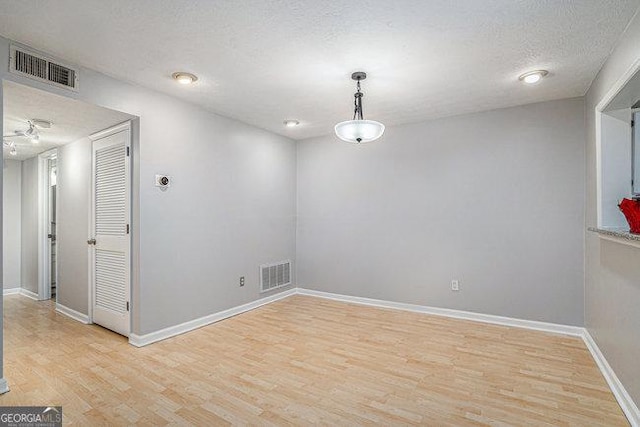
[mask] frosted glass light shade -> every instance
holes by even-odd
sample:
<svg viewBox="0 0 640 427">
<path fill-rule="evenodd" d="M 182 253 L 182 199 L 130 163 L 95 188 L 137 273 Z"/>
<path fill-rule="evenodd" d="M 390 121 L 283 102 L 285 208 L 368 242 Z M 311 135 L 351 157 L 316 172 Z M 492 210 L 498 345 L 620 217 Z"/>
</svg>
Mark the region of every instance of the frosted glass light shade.
<svg viewBox="0 0 640 427">
<path fill-rule="evenodd" d="M 335 133 L 341 140 L 352 143 L 363 143 L 373 141 L 377 139 L 383 135 L 385 128 L 384 124 L 370 120 L 350 120 L 348 121 L 340 122 L 335 127 Z"/>
</svg>

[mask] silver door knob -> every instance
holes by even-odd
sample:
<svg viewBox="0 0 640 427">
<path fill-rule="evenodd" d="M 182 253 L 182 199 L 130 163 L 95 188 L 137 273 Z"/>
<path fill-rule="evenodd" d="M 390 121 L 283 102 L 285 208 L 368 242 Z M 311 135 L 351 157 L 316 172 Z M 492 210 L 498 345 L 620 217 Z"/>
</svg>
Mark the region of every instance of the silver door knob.
<svg viewBox="0 0 640 427">
<path fill-rule="evenodd" d="M 96 239 L 94 238 L 87 240 L 87 243 L 90 245 L 95 245 L 96 243 Z"/>
</svg>

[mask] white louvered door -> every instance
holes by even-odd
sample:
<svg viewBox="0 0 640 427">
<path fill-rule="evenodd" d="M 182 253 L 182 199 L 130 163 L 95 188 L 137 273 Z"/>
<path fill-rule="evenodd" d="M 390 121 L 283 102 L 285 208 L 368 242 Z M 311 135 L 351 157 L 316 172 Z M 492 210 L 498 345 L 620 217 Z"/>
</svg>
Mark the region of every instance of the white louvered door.
<svg viewBox="0 0 640 427">
<path fill-rule="evenodd" d="M 130 123 L 125 123 L 92 136 L 93 143 L 92 228 L 92 239 L 88 240 L 91 248 L 91 262 L 92 284 L 91 301 L 93 322 L 128 337 L 130 330 L 129 301 L 130 289 L 130 170 L 128 151 L 131 139 Z"/>
</svg>

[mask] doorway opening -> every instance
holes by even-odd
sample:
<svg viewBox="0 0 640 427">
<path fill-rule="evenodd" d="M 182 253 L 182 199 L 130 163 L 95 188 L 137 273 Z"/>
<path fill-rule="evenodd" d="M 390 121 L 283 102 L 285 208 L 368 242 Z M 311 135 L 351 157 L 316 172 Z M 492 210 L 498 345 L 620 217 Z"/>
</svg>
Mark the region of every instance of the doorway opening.
<svg viewBox="0 0 640 427">
<path fill-rule="evenodd" d="M 126 337 L 130 332 L 131 245 L 130 240 L 131 220 L 131 146 L 133 138 L 132 124 L 137 118 L 128 114 L 89 104 L 9 81 L 3 81 L 3 139 L 4 189 L 3 202 L 5 255 L 3 262 L 5 276 L 3 294 L 20 296 L 5 298 L 5 306 L 15 298 L 29 297 L 57 312 L 86 324 L 95 323 Z"/>
<path fill-rule="evenodd" d="M 50 254 L 48 258 L 50 261 L 49 272 L 50 270 L 50 292 L 51 298 L 55 300 L 56 296 L 57 267 L 56 258 L 56 187 L 57 159 L 52 157 L 49 161 L 48 175 L 49 177 L 49 204 L 48 208 L 49 218 L 49 231 L 48 236 L 49 242 Z"/>
</svg>

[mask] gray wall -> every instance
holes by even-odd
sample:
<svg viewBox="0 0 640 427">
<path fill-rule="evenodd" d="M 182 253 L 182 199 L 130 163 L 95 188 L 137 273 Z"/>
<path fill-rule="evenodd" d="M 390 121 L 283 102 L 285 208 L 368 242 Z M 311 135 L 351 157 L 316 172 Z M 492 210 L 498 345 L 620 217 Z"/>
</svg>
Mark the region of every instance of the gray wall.
<svg viewBox="0 0 640 427">
<path fill-rule="evenodd" d="M 303 141 L 298 145 L 298 286 L 322 291 L 573 325 L 583 325 L 584 159 L 584 102 L 579 98 L 530 105 L 389 128 L 381 140 L 369 144 L 349 145 L 330 136 Z M 450 280 L 460 279 L 460 292 L 450 291 Z"/>
<path fill-rule="evenodd" d="M 22 161 L 5 159 L 3 167 L 3 190 L 2 201 L 3 217 L 2 215 L 4 233 L 3 246 L 3 289 L 18 288 L 21 286 L 21 189 Z"/>
<path fill-rule="evenodd" d="M 36 293 L 38 292 L 38 158 L 35 157 L 22 162 L 22 200 L 21 213 L 22 217 L 21 226 L 22 233 L 21 262 L 21 272 L 22 288 L 30 291 Z"/>
<path fill-rule="evenodd" d="M 585 231 L 586 239 L 585 321 L 586 326 L 611 366 L 636 403 L 640 403 L 640 249 L 602 240 L 593 233 Z M 586 226 L 595 226 L 597 222 L 596 171 L 595 107 L 615 83 L 640 57 L 640 17 L 636 16 L 629 25 L 618 45 L 599 73 L 587 94 L 586 109 L 587 140 L 586 161 L 587 176 L 586 219 Z"/>
<path fill-rule="evenodd" d="M 0 314 L 0 382 L 6 388 L 7 384 L 4 375 L 4 367 L 3 358 L 4 354 L 3 349 L 3 320 L 4 316 Z M 3 221 L 0 221 L 0 241 L 4 241 L 4 228 Z M 3 314 L 3 301 L 4 297 L 3 293 L 0 293 L 0 313 Z M 3 243 L 0 247 L 0 259 L 4 260 L 4 247 Z M 4 181 L 4 168 L 0 168 L 0 180 Z M 0 102 L 0 117 L 4 117 L 3 112 L 3 102 Z M 3 88 L 0 83 L 0 100 L 3 100 Z M 3 284 L 0 288 L 4 288 L 3 274 L 0 274 L 0 280 Z M 4 272 L 3 262 L 0 262 L 0 272 Z M 3 217 L 3 209 L 0 209 L 0 217 Z M 3 191 L 3 185 L 0 185 L 0 191 Z"/>
<path fill-rule="evenodd" d="M 255 300 L 266 295 L 259 293 L 259 264 L 288 259 L 295 260 L 296 172 L 296 147 L 294 141 L 212 113 L 190 104 L 162 94 L 116 80 L 91 70 L 80 68 L 80 90 L 76 93 L 60 89 L 8 73 L 9 41 L 0 37 L 0 78 L 125 112 L 139 117 L 139 142 L 133 147 L 134 164 L 139 165 L 132 178 L 140 185 L 134 188 L 134 216 L 132 226 L 134 248 L 139 247 L 139 257 L 134 259 L 132 333 L 144 334 Z M 158 172 L 174 176 L 174 185 L 164 193 L 154 186 L 154 177 Z M 240 288 L 238 282 L 240 276 L 246 276 L 246 285 Z M 69 307 L 82 312 L 84 307 Z"/>
<path fill-rule="evenodd" d="M 58 206 L 57 234 L 58 266 L 57 302 L 84 314 L 88 314 L 88 292 L 89 288 L 88 275 L 88 246 L 86 242 L 88 238 L 91 177 L 91 143 L 88 137 L 58 148 L 57 202 Z"/>
</svg>

